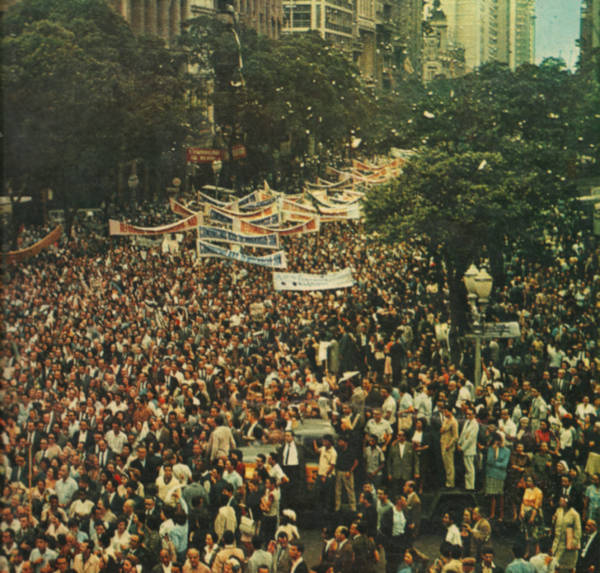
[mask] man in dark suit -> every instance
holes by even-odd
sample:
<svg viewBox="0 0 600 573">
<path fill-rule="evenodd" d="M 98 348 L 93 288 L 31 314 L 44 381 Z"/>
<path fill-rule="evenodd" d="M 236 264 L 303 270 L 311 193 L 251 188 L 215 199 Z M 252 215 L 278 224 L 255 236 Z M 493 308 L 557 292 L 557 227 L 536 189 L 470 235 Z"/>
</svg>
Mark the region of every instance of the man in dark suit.
<svg viewBox="0 0 600 573">
<path fill-rule="evenodd" d="M 97 444 L 96 449 L 97 449 L 96 453 L 98 460 L 99 467 L 104 470 L 108 463 L 113 461 L 115 456 L 113 452 L 109 449 L 107 444 L 104 439 L 100 439 Z"/>
<path fill-rule="evenodd" d="M 118 482 L 114 478 L 110 478 L 105 485 L 106 491 L 103 495 L 103 499 L 105 506 L 111 510 L 115 515 L 120 515 L 122 510 L 124 501 L 117 492 Z"/>
<path fill-rule="evenodd" d="M 171 553 L 166 549 L 161 549 L 159 556 L 159 563 L 152 568 L 151 573 L 170 573 L 172 565 Z"/>
<path fill-rule="evenodd" d="M 415 456 L 411 443 L 406 440 L 406 434 L 403 430 L 399 430 L 397 439 L 390 445 L 387 463 L 387 474 L 391 489 L 393 495 L 400 495 L 403 490 L 403 486 L 406 481 L 414 479 L 414 460 Z"/>
<path fill-rule="evenodd" d="M 307 565 L 304 561 L 303 557 L 304 549 L 304 544 L 298 540 L 294 540 L 289 543 L 289 553 L 292 564 L 291 566 L 290 573 L 309 573 Z"/>
<path fill-rule="evenodd" d="M 408 522 L 406 516 L 406 499 L 402 496 L 396 496 L 394 505 L 382 514 L 380 528 L 382 536 L 382 543 L 385 549 L 386 561 L 386 573 L 396 573 L 398 566 L 402 560 L 405 550 L 408 545 L 408 539 L 407 534 Z"/>
<path fill-rule="evenodd" d="M 16 455 L 16 465 L 12 469 L 10 478 L 10 482 L 14 483 L 18 482 L 27 487 L 29 486 L 28 477 L 28 468 L 25 461 L 25 457 L 21 455 Z"/>
<path fill-rule="evenodd" d="M 138 470 L 141 475 L 140 480 L 144 486 L 154 483 L 158 475 L 158 464 L 156 459 L 147 455 L 147 449 L 144 445 L 140 445 L 136 450 L 137 458 L 130 463 L 130 467 Z"/>
<path fill-rule="evenodd" d="M 475 573 L 503 573 L 503 569 L 497 565 L 494 561 L 494 549 L 490 546 L 485 546 L 481 551 L 481 556 L 478 560 L 475 567 Z"/>
<path fill-rule="evenodd" d="M 246 445 L 260 443 L 264 434 L 264 430 L 260 423 L 257 412 L 252 409 L 248 410 L 248 421 L 244 423 L 240 429 L 240 438 L 241 444 Z"/>
<path fill-rule="evenodd" d="M 342 526 L 338 526 L 335 531 L 334 535 L 336 543 L 336 547 L 333 564 L 333 569 L 335 573 L 351 573 L 353 570 L 354 554 L 350 540 L 348 539 L 349 535 L 348 527 Z"/>
<path fill-rule="evenodd" d="M 74 448 L 78 448 L 78 444 L 83 443 L 84 450 L 87 452 L 92 451 L 94 446 L 94 442 L 93 431 L 89 428 L 89 424 L 87 420 L 81 420 L 79 424 L 79 430 L 75 431 L 71 441 Z"/>
<path fill-rule="evenodd" d="M 295 441 L 292 431 L 286 431 L 284 435 L 284 441 L 283 445 L 278 452 L 278 460 L 284 473 L 290 481 L 282 485 L 282 507 L 297 509 L 299 501 L 303 499 L 305 484 L 305 456 L 303 448 L 300 444 Z"/>
<path fill-rule="evenodd" d="M 577 565 L 577 573 L 595 573 L 599 570 L 600 558 L 600 535 L 596 521 L 592 519 L 588 519 L 585 524 L 585 532 L 581 543 L 580 556 Z"/>
<path fill-rule="evenodd" d="M 365 530 L 364 522 L 352 522 L 349 530 L 354 556 L 354 569 L 363 573 L 373 573 L 376 569 L 377 564 L 375 543 L 372 538 L 367 537 Z"/>
<path fill-rule="evenodd" d="M 34 453 L 38 451 L 42 437 L 47 437 L 42 430 L 43 425 L 41 423 L 39 428 L 37 428 L 35 422 L 32 420 L 28 420 L 26 430 L 23 435 L 25 436 L 27 443 L 32 446 L 32 450 Z"/>
</svg>

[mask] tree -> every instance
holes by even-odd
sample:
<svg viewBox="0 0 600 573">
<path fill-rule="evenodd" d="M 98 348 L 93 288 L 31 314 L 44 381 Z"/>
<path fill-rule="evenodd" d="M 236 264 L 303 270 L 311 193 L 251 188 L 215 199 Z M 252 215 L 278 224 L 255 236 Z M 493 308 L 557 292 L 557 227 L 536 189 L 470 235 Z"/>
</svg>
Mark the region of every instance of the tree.
<svg viewBox="0 0 600 573">
<path fill-rule="evenodd" d="M 569 168 L 578 160 L 579 133 L 573 127 L 576 123 L 572 103 L 575 94 L 573 78 L 560 62 L 550 60 L 539 66 L 523 66 L 514 72 L 499 64 L 491 64 L 461 79 L 433 82 L 420 100 L 415 103 L 413 113 L 397 130 L 421 152 L 407 165 L 403 174 L 392 184 L 369 194 L 365 207 L 369 228 L 382 230 L 385 237 L 392 241 L 409 236 L 419 236 L 427 241 L 432 255 L 443 263 L 449 288 L 452 326 L 465 328 L 467 303 L 462 278 L 469 263 L 488 258 L 496 284 L 503 284 L 503 260 L 514 247 L 528 249 L 530 254 L 538 257 L 543 249 L 543 230 L 559 222 L 562 214 L 555 209 L 560 200 L 566 208 L 574 190 Z"/>
<path fill-rule="evenodd" d="M 211 71 L 215 84 L 215 119 L 220 126 L 239 125 L 235 135 L 244 141 L 248 150 L 247 179 L 259 180 L 282 168 L 287 161 L 279 163 L 275 160 L 282 148 L 287 148 L 291 158 L 297 157 L 299 164 L 316 154 L 328 151 L 339 156 L 346 152 L 351 134 L 359 134 L 366 124 L 369 116 L 369 95 L 356 68 L 345 53 L 338 50 L 314 33 L 286 35 L 279 40 L 270 40 L 242 27 L 240 31 L 244 84 L 240 87 L 237 73 L 238 61 L 238 46 L 230 29 L 232 23 L 215 18 L 201 17 L 188 22 L 182 38 L 182 46 L 189 51 L 191 64 Z"/>
<path fill-rule="evenodd" d="M 499 153 L 470 151 L 453 153 L 439 149 L 429 150 L 423 149 L 418 156 L 408 163 L 400 177 L 389 186 L 369 192 L 365 206 L 368 229 L 380 231 L 387 240 L 398 241 L 408 237 L 420 237 L 425 239 L 431 255 L 444 266 L 446 280 L 450 289 L 451 324 L 464 328 L 466 324 L 462 278 L 470 263 L 486 257 L 492 250 L 498 250 L 506 237 L 516 238 L 525 229 L 536 207 L 528 198 L 534 176 L 527 178 L 512 169 Z"/>
<path fill-rule="evenodd" d="M 33 196 L 46 188 L 52 188 L 62 205 L 67 208 L 97 204 L 115 188 L 117 164 L 138 157 L 156 157 L 165 148 L 172 146 L 175 133 L 181 120 L 177 113 L 182 91 L 177 79 L 177 63 L 154 41 L 136 39 L 125 22 L 101 0 L 23 0 L 8 11 L 4 21 L 3 54 L 3 93 L 5 105 L 4 120 L 6 177 L 17 187 L 24 186 Z"/>
</svg>

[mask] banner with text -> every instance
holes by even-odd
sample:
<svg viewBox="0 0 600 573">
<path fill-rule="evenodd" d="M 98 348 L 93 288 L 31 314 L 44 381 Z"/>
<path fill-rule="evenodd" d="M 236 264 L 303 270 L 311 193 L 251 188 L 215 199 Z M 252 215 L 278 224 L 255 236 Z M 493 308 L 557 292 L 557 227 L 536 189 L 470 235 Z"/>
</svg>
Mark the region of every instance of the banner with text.
<svg viewBox="0 0 600 573">
<path fill-rule="evenodd" d="M 223 248 L 213 244 L 198 239 L 197 244 L 197 252 L 199 257 L 216 257 L 223 258 L 239 262 L 251 264 L 277 269 L 285 269 L 287 266 L 286 256 L 284 251 L 280 251 L 264 256 L 253 256 Z"/>
<path fill-rule="evenodd" d="M 277 234 L 272 232 L 268 234 L 243 234 L 219 228 L 204 226 L 197 227 L 198 235 L 198 239 L 202 239 L 215 242 L 224 242 L 253 247 L 271 248 L 274 249 L 279 248 L 279 238 Z"/>
<path fill-rule="evenodd" d="M 196 214 L 195 212 L 187 207 L 181 203 L 170 197 L 169 202 L 170 208 L 173 213 L 186 217 Z"/>
<path fill-rule="evenodd" d="M 223 153 L 221 149 L 192 147 L 188 147 L 186 151 L 186 158 L 188 163 L 211 163 L 214 161 L 222 160 L 223 156 Z"/>
<path fill-rule="evenodd" d="M 266 234 L 275 232 L 280 236 L 289 236 L 314 232 L 318 232 L 320 227 L 318 216 L 309 220 L 293 226 L 281 228 L 280 227 L 268 228 L 259 225 L 254 222 L 252 222 L 241 220 L 235 220 L 233 224 L 233 229 L 238 232 L 257 234 Z"/>
<path fill-rule="evenodd" d="M 118 235 L 158 235 L 170 233 L 178 233 L 194 229 L 202 223 L 202 218 L 200 214 L 195 214 L 180 221 L 170 224 L 154 227 L 142 227 L 133 225 L 126 222 L 122 222 L 114 220 L 109 220 L 109 233 L 111 236 Z"/>
<path fill-rule="evenodd" d="M 355 284 L 350 267 L 340 271 L 323 274 L 294 273 L 274 272 L 273 279 L 274 289 L 278 291 L 314 291 L 338 289 L 349 288 Z"/>
<path fill-rule="evenodd" d="M 3 262 L 6 264 L 11 264 L 18 263 L 38 254 L 47 247 L 56 242 L 60 238 L 62 231 L 62 227 L 59 225 L 42 239 L 30 246 L 16 251 L 10 251 L 2 255 Z"/>
</svg>

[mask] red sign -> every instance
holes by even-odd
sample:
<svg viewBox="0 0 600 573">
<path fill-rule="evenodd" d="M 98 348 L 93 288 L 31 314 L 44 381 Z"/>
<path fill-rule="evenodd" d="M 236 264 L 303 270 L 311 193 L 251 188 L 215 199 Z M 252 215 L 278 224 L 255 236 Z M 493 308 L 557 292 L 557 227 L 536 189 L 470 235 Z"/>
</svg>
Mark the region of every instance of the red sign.
<svg viewBox="0 0 600 573">
<path fill-rule="evenodd" d="M 248 157 L 247 156 L 246 149 L 244 145 L 242 144 L 237 144 L 233 146 L 231 150 L 232 154 L 232 160 L 236 160 Z"/>
<path fill-rule="evenodd" d="M 187 150 L 187 163 L 211 163 L 214 161 L 221 160 L 223 157 L 222 150 L 218 149 L 209 148 L 205 148 L 189 147 Z"/>
</svg>

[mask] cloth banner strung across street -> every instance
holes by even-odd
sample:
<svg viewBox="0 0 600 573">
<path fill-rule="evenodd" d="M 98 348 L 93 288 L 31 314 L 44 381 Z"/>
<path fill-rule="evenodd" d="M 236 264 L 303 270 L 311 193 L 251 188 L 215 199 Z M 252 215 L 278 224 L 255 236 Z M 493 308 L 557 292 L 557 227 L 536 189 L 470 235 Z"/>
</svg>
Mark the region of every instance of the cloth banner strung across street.
<svg viewBox="0 0 600 573">
<path fill-rule="evenodd" d="M 195 214 L 175 223 L 154 227 L 142 227 L 133 225 L 126 222 L 113 220 L 109 220 L 109 235 L 157 235 L 182 232 L 194 229 L 202 223 L 202 218 L 200 214 Z"/>
<path fill-rule="evenodd" d="M 178 202 L 174 199 L 170 197 L 169 202 L 170 208 L 173 213 L 187 217 L 196 214 L 196 213 L 184 205 Z"/>
<path fill-rule="evenodd" d="M 283 269 L 287 267 L 287 262 L 284 250 L 264 256 L 253 256 L 223 248 L 201 240 L 197 240 L 197 252 L 199 257 L 218 257 L 245 263 L 257 265 L 276 269 L 281 268 Z"/>
<path fill-rule="evenodd" d="M 233 243 L 246 246 L 279 249 L 279 238 L 277 234 L 272 232 L 269 234 L 243 234 L 219 228 L 204 226 L 197 227 L 198 239 L 202 239 L 210 241 Z"/>
<path fill-rule="evenodd" d="M 238 204 L 238 208 L 244 211 L 255 211 L 267 207 L 277 201 L 277 197 L 270 197 L 260 201 L 252 202 L 241 205 Z"/>
<path fill-rule="evenodd" d="M 228 225 L 232 225 L 235 219 L 233 216 L 224 213 L 219 210 L 213 208 L 209 208 L 207 212 L 208 218 L 214 222 L 218 222 L 219 223 Z"/>
<path fill-rule="evenodd" d="M 197 192 L 199 201 L 213 205 L 217 207 L 225 208 L 230 206 L 231 202 L 226 202 L 220 201 L 200 191 Z"/>
<path fill-rule="evenodd" d="M 327 210 L 321 210 L 320 216 L 321 222 L 327 222 L 349 220 L 357 220 L 361 218 L 361 214 L 360 205 L 356 204 L 340 211 L 325 209 Z"/>
<path fill-rule="evenodd" d="M 62 231 L 62 227 L 59 225 L 42 239 L 30 246 L 16 251 L 10 251 L 3 254 L 3 260 L 4 264 L 11 264 L 18 263 L 38 254 L 47 247 L 56 242 L 60 238 Z"/>
<path fill-rule="evenodd" d="M 274 227 L 270 228 L 263 227 L 252 222 L 241 220 L 235 220 L 233 224 L 233 230 L 237 232 L 256 234 L 266 234 L 274 232 L 280 236 L 289 236 L 314 232 L 318 232 L 320 228 L 319 217 L 314 217 L 309 220 L 293 226 L 281 228 Z"/>
<path fill-rule="evenodd" d="M 266 204 L 269 204 L 276 198 L 273 193 L 272 193 L 266 189 L 264 190 L 257 190 L 250 193 L 239 199 L 232 204 L 239 209 L 249 209 L 253 208 L 255 209 L 260 208 L 255 205 L 268 201 L 270 202 Z"/>
<path fill-rule="evenodd" d="M 279 213 L 274 213 L 265 217 L 259 218 L 254 218 L 249 221 L 261 226 L 276 226 L 280 224 L 280 217 Z"/>
<path fill-rule="evenodd" d="M 345 174 L 345 175 L 338 180 L 339 181 L 332 182 L 318 177 L 316 183 L 309 182 L 305 182 L 305 186 L 310 189 L 324 190 L 333 190 L 338 188 L 342 188 L 351 187 L 352 185 L 351 174 Z"/>
<path fill-rule="evenodd" d="M 237 218 L 255 221 L 255 220 L 264 218 L 275 214 L 279 217 L 279 208 L 275 205 L 271 205 L 263 209 L 245 213 L 234 211 L 213 206 L 209 206 L 207 210 L 207 215 L 212 219 L 227 224 L 231 224 L 233 220 Z"/>
<path fill-rule="evenodd" d="M 323 274 L 295 273 L 273 272 L 273 279 L 274 289 L 278 291 L 315 291 L 348 288 L 355 284 L 350 268 L 346 268 L 340 271 Z"/>
</svg>

